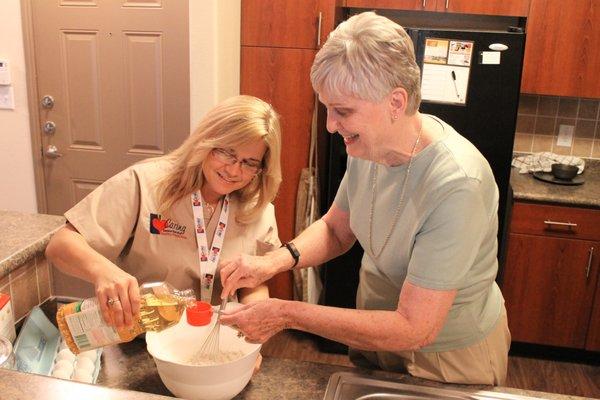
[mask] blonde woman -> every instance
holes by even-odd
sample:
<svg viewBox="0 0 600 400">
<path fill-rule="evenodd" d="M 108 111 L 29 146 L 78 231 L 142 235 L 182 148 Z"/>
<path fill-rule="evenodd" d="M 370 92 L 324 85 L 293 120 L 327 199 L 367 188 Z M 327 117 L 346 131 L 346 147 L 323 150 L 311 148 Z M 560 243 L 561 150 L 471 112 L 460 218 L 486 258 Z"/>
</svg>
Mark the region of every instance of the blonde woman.
<svg viewBox="0 0 600 400">
<path fill-rule="evenodd" d="M 53 236 L 46 250 L 47 258 L 62 271 L 92 283 L 106 322 L 119 328 L 131 326 L 139 311 L 140 302 L 138 283 L 166 280 L 178 289 L 194 288 L 198 297 L 216 304 L 220 303 L 221 285 L 218 272 L 218 262 L 237 254 L 261 254 L 280 246 L 272 203 L 281 181 L 280 155 L 281 149 L 279 117 L 269 104 L 251 96 L 239 96 L 228 99 L 209 111 L 196 130 L 180 147 L 168 155 L 136 164 L 109 179 L 66 213 L 67 224 Z M 268 298 L 268 289 L 262 285 L 252 289 L 242 289 L 236 293 L 241 303 Z"/>
</svg>

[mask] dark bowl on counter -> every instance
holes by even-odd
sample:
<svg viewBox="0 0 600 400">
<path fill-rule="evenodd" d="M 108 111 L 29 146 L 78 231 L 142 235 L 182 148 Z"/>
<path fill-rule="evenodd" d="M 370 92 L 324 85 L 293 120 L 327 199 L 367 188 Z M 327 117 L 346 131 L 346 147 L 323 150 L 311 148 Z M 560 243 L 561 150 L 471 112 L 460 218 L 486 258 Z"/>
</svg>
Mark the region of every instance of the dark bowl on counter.
<svg viewBox="0 0 600 400">
<path fill-rule="evenodd" d="M 551 169 L 553 176 L 558 179 L 565 180 L 572 180 L 576 176 L 578 172 L 578 168 L 577 166 L 558 163 L 554 163 L 556 164 L 552 164 Z"/>
</svg>

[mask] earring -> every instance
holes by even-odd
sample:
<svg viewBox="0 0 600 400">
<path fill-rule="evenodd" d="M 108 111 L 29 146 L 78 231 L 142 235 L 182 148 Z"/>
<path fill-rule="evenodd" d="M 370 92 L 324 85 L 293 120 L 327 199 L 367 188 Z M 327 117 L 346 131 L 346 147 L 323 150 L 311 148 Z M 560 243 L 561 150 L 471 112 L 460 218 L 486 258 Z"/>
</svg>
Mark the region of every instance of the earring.
<svg viewBox="0 0 600 400">
<path fill-rule="evenodd" d="M 394 120 L 397 120 L 398 119 L 398 115 L 396 114 L 394 114 L 393 117 Z"/>
</svg>

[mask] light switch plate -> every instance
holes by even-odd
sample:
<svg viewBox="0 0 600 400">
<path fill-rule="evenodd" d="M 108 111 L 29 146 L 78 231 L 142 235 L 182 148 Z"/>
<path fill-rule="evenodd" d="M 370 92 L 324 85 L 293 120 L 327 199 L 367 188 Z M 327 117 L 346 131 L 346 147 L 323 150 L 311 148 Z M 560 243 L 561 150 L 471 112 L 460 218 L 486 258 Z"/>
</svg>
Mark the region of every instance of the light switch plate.
<svg viewBox="0 0 600 400">
<path fill-rule="evenodd" d="M 0 85 L 0 109 L 9 109 L 14 110 L 15 107 L 14 102 L 14 96 L 13 87 L 9 85 L 9 86 Z"/>
<path fill-rule="evenodd" d="M 574 126 L 570 125 L 565 125 L 561 124 L 559 128 L 559 133 L 557 139 L 557 143 L 556 141 L 557 146 L 567 147 L 571 147 L 572 146 Z"/>
</svg>

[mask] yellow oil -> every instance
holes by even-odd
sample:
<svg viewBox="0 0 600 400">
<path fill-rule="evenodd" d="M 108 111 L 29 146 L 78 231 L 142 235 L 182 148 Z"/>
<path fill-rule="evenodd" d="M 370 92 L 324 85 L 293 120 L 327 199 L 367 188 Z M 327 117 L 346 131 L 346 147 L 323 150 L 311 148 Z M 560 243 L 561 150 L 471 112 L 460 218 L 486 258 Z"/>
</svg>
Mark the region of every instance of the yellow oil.
<svg viewBox="0 0 600 400">
<path fill-rule="evenodd" d="M 170 294 L 158 295 L 152 293 L 148 293 L 141 296 L 140 319 L 140 323 L 145 331 L 161 331 L 169 327 L 178 323 L 185 309 L 186 305 L 177 297 Z"/>
</svg>

